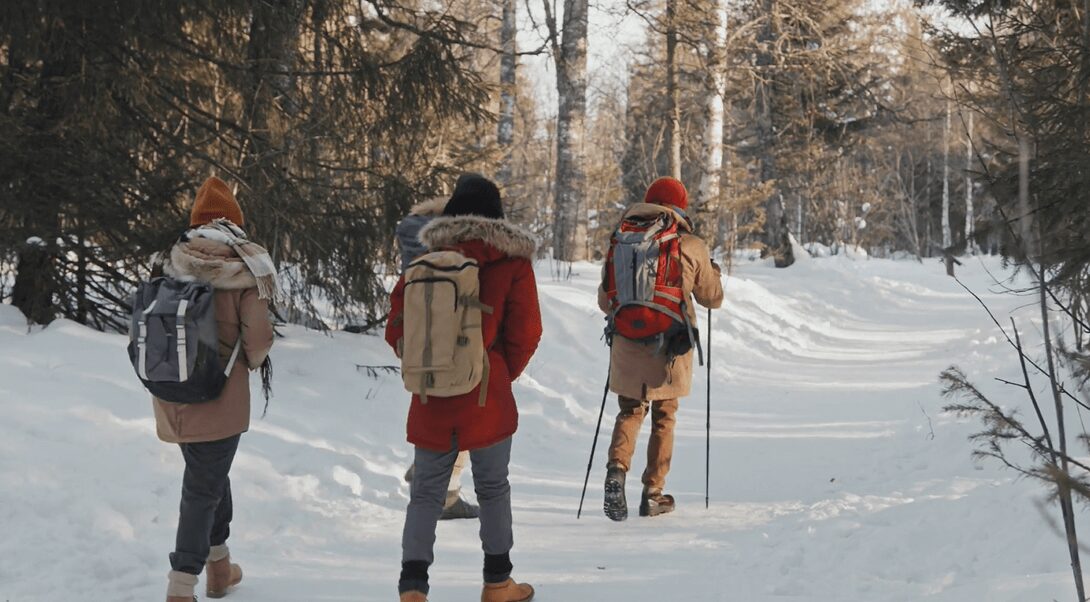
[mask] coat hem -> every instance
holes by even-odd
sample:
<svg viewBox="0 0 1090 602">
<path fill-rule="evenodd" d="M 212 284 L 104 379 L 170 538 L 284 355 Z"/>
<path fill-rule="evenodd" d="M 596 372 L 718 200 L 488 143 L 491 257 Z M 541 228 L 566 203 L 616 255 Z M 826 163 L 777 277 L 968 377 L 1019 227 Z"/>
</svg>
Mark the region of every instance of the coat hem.
<svg viewBox="0 0 1090 602">
<path fill-rule="evenodd" d="M 206 443 L 224 440 L 248 432 L 249 426 L 241 431 L 233 429 L 222 434 L 200 435 L 194 435 L 182 437 L 173 437 L 161 432 L 157 432 L 158 437 L 162 442 L 171 444 Z"/>
<path fill-rule="evenodd" d="M 458 451 L 472 451 L 480 449 L 484 449 L 495 445 L 513 436 L 517 431 L 517 427 L 507 432 L 505 430 L 504 434 L 493 436 L 483 440 L 483 444 L 475 442 L 471 445 L 465 445 L 459 440 Z M 436 445 L 431 442 L 408 435 L 405 440 L 416 447 L 438 452 L 451 451 L 443 445 Z"/>
</svg>

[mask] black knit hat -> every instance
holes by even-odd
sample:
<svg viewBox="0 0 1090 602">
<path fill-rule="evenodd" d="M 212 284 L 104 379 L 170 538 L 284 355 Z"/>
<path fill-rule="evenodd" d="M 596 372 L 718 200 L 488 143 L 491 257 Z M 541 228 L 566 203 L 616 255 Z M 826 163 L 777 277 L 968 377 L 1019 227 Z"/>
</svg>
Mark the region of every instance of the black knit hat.
<svg viewBox="0 0 1090 602">
<path fill-rule="evenodd" d="M 443 212 L 444 216 L 474 215 L 494 219 L 501 219 L 505 218 L 498 187 L 491 181 L 479 174 L 469 173 L 462 176 L 458 179 L 455 189 Z"/>
</svg>

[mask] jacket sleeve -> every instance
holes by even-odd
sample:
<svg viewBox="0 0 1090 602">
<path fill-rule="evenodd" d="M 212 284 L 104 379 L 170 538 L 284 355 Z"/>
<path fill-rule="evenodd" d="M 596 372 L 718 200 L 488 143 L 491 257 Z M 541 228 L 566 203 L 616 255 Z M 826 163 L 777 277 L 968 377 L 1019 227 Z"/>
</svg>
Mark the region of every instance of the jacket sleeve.
<svg viewBox="0 0 1090 602">
<path fill-rule="evenodd" d="M 404 305 L 404 277 L 401 277 L 397 283 L 391 294 L 390 301 L 390 310 L 386 325 L 385 338 L 387 342 L 400 358 L 399 347 L 399 342 L 404 333 L 403 315 Z"/>
<path fill-rule="evenodd" d="M 600 285 L 597 292 L 597 300 L 600 310 L 608 315 L 610 314 L 610 306 L 608 297 L 605 290 L 606 277 L 605 276 L 605 265 L 603 265 Z"/>
<path fill-rule="evenodd" d="M 522 260 L 504 308 L 503 323 L 501 327 L 502 348 L 511 379 L 516 379 L 523 372 L 536 351 L 542 335 L 542 323 L 536 281 L 531 262 Z"/>
<path fill-rule="evenodd" d="M 683 241 L 683 258 L 687 272 L 692 275 L 691 291 L 697 303 L 705 307 L 716 309 L 722 306 L 724 296 L 720 268 L 711 260 L 710 253 L 704 241 L 694 236 L 687 236 Z M 689 284 L 689 278 L 685 277 L 686 284 Z"/>
<path fill-rule="evenodd" d="M 257 288 L 249 288 L 242 292 L 239 303 L 239 331 L 242 342 L 242 348 L 245 353 L 250 369 L 257 369 L 265 360 L 272 346 L 274 333 L 269 314 L 268 300 L 260 298 Z"/>
</svg>

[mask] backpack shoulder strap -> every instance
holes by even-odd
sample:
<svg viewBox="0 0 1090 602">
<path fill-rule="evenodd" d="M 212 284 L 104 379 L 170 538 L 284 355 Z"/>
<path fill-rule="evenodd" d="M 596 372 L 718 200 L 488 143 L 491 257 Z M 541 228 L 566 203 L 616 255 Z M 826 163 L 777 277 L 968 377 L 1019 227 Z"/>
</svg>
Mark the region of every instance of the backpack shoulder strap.
<svg viewBox="0 0 1090 602">
<path fill-rule="evenodd" d="M 155 308 L 158 302 L 157 298 L 151 302 L 139 315 L 137 319 L 136 345 L 135 350 L 138 357 L 138 364 L 137 369 L 139 377 L 144 380 L 147 380 L 147 352 L 146 348 L 147 340 L 147 319 L 150 314 Z"/>
<path fill-rule="evenodd" d="M 224 372 L 225 376 L 230 376 L 231 373 L 240 353 L 242 345 L 242 336 L 241 330 Z"/>
<path fill-rule="evenodd" d="M 179 300 L 176 315 L 176 348 L 178 359 L 178 378 L 179 382 L 184 382 L 189 379 L 188 368 L 188 355 L 186 329 L 186 316 L 189 305 L 189 299 L 185 298 Z"/>
</svg>

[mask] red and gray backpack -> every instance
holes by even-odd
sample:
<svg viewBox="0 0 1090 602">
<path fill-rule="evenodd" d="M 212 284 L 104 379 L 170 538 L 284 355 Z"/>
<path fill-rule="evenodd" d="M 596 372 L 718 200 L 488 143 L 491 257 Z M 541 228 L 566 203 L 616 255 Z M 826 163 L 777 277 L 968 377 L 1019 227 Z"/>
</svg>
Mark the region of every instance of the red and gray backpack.
<svg viewBox="0 0 1090 602">
<path fill-rule="evenodd" d="M 610 304 L 607 337 L 615 335 L 646 344 L 657 344 L 659 351 L 672 358 L 687 353 L 695 346 L 699 352 L 701 366 L 703 361 L 697 332 L 690 320 L 683 285 L 680 231 L 678 219 L 666 212 L 652 216 L 626 216 L 612 236 L 604 273 L 604 288 Z"/>
</svg>

